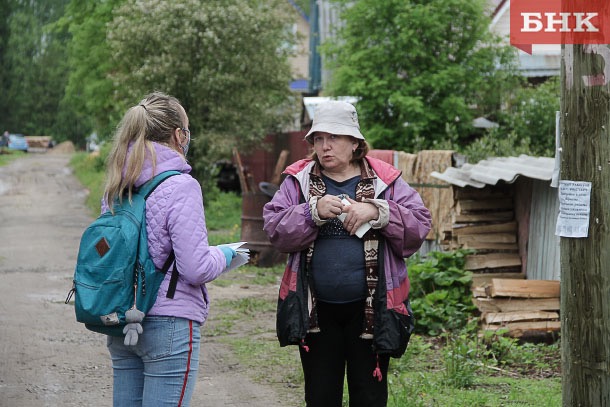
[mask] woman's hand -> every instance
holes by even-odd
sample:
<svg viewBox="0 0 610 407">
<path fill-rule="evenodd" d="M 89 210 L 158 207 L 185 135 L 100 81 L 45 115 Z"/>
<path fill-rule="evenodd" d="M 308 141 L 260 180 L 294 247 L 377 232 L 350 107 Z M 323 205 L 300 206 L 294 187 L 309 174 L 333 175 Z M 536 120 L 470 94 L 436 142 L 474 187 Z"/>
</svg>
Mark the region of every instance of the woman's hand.
<svg viewBox="0 0 610 407">
<path fill-rule="evenodd" d="M 348 197 L 347 200 L 352 204 L 343 206 L 343 213 L 347 213 L 342 226 L 352 235 L 354 235 L 360 226 L 372 220 L 375 220 L 379 218 L 379 210 L 374 204 L 363 202 L 358 202 Z"/>
<path fill-rule="evenodd" d="M 341 214 L 344 206 L 339 197 L 332 195 L 325 195 L 317 200 L 317 211 L 320 218 L 325 219 L 331 219 L 336 217 Z"/>
</svg>

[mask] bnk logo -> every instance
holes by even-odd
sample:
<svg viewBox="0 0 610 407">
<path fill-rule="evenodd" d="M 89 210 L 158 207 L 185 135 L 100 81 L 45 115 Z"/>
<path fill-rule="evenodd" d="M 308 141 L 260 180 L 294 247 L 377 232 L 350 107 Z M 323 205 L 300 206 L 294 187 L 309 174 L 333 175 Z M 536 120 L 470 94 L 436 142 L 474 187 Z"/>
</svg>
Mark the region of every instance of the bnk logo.
<svg viewBox="0 0 610 407">
<path fill-rule="evenodd" d="M 531 54 L 533 44 L 610 44 L 610 0 L 510 0 L 510 44 Z"/>
</svg>

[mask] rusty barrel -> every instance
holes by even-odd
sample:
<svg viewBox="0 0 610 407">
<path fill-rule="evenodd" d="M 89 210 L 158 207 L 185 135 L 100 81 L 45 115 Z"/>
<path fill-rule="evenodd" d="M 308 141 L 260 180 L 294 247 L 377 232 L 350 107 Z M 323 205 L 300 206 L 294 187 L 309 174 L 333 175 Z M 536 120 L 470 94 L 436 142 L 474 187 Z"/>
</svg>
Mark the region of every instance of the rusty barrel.
<svg viewBox="0 0 610 407">
<path fill-rule="evenodd" d="M 276 250 L 269 241 L 266 234 L 263 229 L 263 206 L 272 199 L 267 195 L 261 192 L 247 192 L 242 194 L 241 240 L 247 242 L 246 246 L 250 251 L 250 263 L 260 267 L 270 267 L 276 264 L 284 263 L 286 260 L 286 255 Z"/>
</svg>

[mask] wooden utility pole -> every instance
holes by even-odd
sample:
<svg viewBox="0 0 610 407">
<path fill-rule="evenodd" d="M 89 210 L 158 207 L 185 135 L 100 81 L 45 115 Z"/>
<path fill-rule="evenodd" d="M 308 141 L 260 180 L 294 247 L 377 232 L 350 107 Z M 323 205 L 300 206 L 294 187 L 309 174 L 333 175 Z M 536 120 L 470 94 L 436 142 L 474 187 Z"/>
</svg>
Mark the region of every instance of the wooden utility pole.
<svg viewBox="0 0 610 407">
<path fill-rule="evenodd" d="M 561 237 L 561 335 L 562 357 L 562 389 L 563 406 L 568 407 L 610 406 L 610 47 L 606 45 L 563 45 L 561 107 L 561 180 L 591 182 L 589 232 L 587 237 L 579 238 Z"/>
</svg>

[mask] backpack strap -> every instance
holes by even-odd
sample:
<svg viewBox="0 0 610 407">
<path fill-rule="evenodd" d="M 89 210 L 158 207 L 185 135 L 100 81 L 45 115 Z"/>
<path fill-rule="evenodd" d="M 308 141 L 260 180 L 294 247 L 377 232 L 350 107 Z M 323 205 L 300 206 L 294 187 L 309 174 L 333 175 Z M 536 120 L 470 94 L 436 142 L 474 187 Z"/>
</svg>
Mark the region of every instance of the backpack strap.
<svg viewBox="0 0 610 407">
<path fill-rule="evenodd" d="M 182 173 L 173 169 L 169 171 L 166 171 L 159 174 L 141 186 L 137 191 L 137 193 L 142 194 L 146 200 L 149 196 L 156 188 L 160 184 L 168 178 L 175 175 L 179 175 Z M 179 275 L 175 263 L 175 254 L 172 248 L 168 256 L 168 257 L 161 270 L 164 275 L 169 271 L 170 266 L 174 263 L 174 265 L 166 297 L 173 299 L 174 297 Z"/>
<path fill-rule="evenodd" d="M 166 171 L 159 174 L 154 177 L 136 189 L 136 193 L 144 195 L 144 199 L 147 199 L 150 194 L 155 190 L 157 186 L 171 176 L 183 174 L 179 171 L 175 170 L 169 170 L 171 171 Z"/>
<path fill-rule="evenodd" d="M 167 298 L 173 299 L 176 290 L 179 274 L 176 267 L 175 262 L 174 265 L 167 292 L 166 297 Z M 172 253 L 173 255 L 173 250 Z"/>
<path fill-rule="evenodd" d="M 175 294 L 176 289 L 179 275 L 174 261 L 175 259 L 175 253 L 172 249 L 161 271 L 166 274 L 170 267 L 173 262 L 174 264 L 166 297 L 167 298 L 173 299 Z"/>
</svg>

